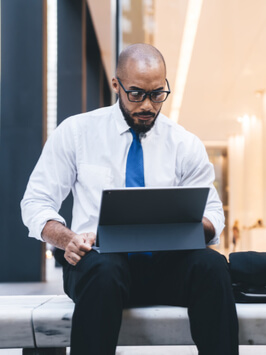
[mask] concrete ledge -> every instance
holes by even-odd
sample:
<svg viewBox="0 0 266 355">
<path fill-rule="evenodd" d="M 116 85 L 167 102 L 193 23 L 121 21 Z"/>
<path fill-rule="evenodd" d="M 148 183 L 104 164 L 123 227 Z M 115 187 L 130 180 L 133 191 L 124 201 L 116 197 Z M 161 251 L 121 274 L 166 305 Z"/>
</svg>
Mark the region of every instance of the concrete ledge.
<svg viewBox="0 0 266 355">
<path fill-rule="evenodd" d="M 152 307 L 135 308 L 124 310 L 122 325 L 119 337 L 119 345 L 190 345 L 194 343 L 191 337 L 188 317 L 186 308 L 166 306 L 150 306 Z"/>
<path fill-rule="evenodd" d="M 133 308 L 124 310 L 123 319 L 118 344 L 121 345 L 180 345 L 194 344 L 191 337 L 186 308 L 165 306 L 155 306 L 153 307 Z M 74 307 L 73 302 L 65 296 L 56 296 L 33 311 L 33 323 L 37 347 L 69 346 L 72 314 Z"/>
<path fill-rule="evenodd" d="M 37 347 L 66 347 L 70 345 L 70 336 L 72 316 L 74 308 L 74 302 L 66 296 L 61 295 L 59 296 L 55 296 L 46 303 L 36 309 L 33 313 L 32 319 Z"/>
<path fill-rule="evenodd" d="M 162 306 L 151 306 L 153 307 L 133 308 L 124 310 L 122 325 L 118 345 L 194 345 L 193 341 L 191 337 L 187 309 L 182 307 Z M 69 346 L 72 313 L 74 308 L 73 302 L 66 296 L 56 296 L 33 311 L 33 322 L 37 346 L 42 347 L 47 346 L 51 347 L 56 346 Z M 240 329 L 239 336 L 241 345 L 266 345 L 266 304 L 236 304 Z"/>
<path fill-rule="evenodd" d="M 0 348 L 31 348 L 35 347 L 44 348 L 61 348 L 70 346 L 70 337 L 71 323 L 74 306 L 73 302 L 66 296 L 63 295 L 59 296 L 0 296 Z M 123 346 L 128 345 L 193 345 L 186 308 L 166 306 L 152 306 L 154 307 L 134 308 L 124 310 L 122 325 L 118 344 Z M 237 304 L 237 310 L 240 330 L 239 337 L 241 345 L 266 345 L 266 304 Z"/>
<path fill-rule="evenodd" d="M 236 304 L 239 323 L 239 340 L 240 344 L 245 345 L 266 345 L 266 303 L 259 303 L 257 304 Z"/>
<path fill-rule="evenodd" d="M 30 348 L 35 346 L 33 330 L 32 323 L 32 314 L 35 309 L 51 299 L 52 296 L 0 296 L 0 348 L 24 348 L 28 347 Z"/>
</svg>

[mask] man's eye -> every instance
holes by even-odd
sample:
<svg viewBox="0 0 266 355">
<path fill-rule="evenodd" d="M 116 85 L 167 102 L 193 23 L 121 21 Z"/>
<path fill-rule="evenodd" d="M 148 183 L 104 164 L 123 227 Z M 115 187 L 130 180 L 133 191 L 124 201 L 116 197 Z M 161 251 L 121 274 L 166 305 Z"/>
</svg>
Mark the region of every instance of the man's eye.
<svg viewBox="0 0 266 355">
<path fill-rule="evenodd" d="M 134 91 L 130 93 L 132 96 L 132 97 L 136 98 L 140 98 L 144 95 L 143 94 L 142 92 Z"/>
<path fill-rule="evenodd" d="M 153 99 L 154 98 L 159 98 L 163 96 L 165 94 L 162 92 L 157 91 L 159 92 L 152 92 Z"/>
</svg>

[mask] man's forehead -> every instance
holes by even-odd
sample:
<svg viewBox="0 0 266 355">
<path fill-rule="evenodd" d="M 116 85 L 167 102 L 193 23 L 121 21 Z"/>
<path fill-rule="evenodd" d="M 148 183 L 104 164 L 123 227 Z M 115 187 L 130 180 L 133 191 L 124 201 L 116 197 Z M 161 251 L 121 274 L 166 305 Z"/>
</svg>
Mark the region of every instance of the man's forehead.
<svg viewBox="0 0 266 355">
<path fill-rule="evenodd" d="M 149 56 L 151 57 L 146 56 L 145 57 L 141 57 L 133 58 L 132 57 L 128 58 L 126 65 L 126 69 L 128 70 L 132 70 L 132 69 L 141 71 L 144 70 L 155 70 L 153 69 L 163 70 L 164 65 L 163 64 L 162 60 L 159 59 L 161 58 Z"/>
<path fill-rule="evenodd" d="M 162 80 L 164 81 L 166 76 L 165 69 L 165 68 L 162 61 L 154 59 L 155 58 L 149 58 L 147 59 L 139 59 L 137 60 L 133 59 L 129 59 L 126 64 L 124 68 L 124 79 L 128 80 L 132 80 L 132 78 L 136 79 L 137 77 L 149 79 L 149 77 L 151 77 L 157 80 Z"/>
</svg>

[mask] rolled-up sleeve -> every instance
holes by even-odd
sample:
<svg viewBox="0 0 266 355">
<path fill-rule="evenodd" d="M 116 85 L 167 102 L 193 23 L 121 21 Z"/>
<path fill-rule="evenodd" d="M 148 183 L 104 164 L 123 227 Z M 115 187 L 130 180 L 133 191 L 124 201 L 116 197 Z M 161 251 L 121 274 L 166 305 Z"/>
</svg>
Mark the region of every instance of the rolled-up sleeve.
<svg viewBox="0 0 266 355">
<path fill-rule="evenodd" d="M 184 156 L 182 171 L 183 171 L 181 184 L 184 186 L 190 186 L 209 187 L 210 189 L 204 213 L 204 216 L 210 220 L 215 229 L 215 237 L 207 244 L 209 245 L 218 244 L 220 239 L 220 234 L 222 233 L 224 226 L 224 215 L 222 203 L 219 197 L 216 189 L 213 184 L 215 176 L 213 165 L 210 162 L 205 148 L 202 142 L 201 142 L 195 135 L 190 144 L 186 144 L 186 152 Z"/>
<path fill-rule="evenodd" d="M 71 125 L 67 125 L 63 122 L 52 134 L 46 143 L 39 159 L 31 175 L 23 198 L 21 202 L 22 220 L 29 230 L 29 236 L 37 239 L 42 240 L 41 233 L 47 221 L 51 220 L 55 220 L 60 222 L 66 224 L 65 220 L 58 212 L 61 206 L 63 200 L 67 197 L 76 178 L 75 155 L 73 147 L 75 144 L 75 137 L 73 129 L 71 129 Z"/>
</svg>

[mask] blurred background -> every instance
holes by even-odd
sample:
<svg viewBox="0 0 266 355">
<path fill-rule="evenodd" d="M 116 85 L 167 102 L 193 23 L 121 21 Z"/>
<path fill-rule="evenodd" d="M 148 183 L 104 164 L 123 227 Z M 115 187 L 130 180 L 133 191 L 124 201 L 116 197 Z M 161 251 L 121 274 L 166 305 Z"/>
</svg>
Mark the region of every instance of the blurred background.
<svg viewBox="0 0 266 355">
<path fill-rule="evenodd" d="M 68 116 L 114 103 L 115 97 L 111 91 L 111 79 L 114 74 L 117 58 L 122 49 L 130 44 L 140 42 L 149 43 L 157 47 L 164 55 L 167 67 L 167 76 L 172 92 L 162 109 L 167 116 L 198 136 L 204 143 L 216 173 L 215 185 L 224 205 L 226 224 L 218 250 L 228 255 L 233 250 L 249 250 L 266 251 L 266 230 L 264 226 L 266 217 L 266 0 L 23 0 L 0 0 L 1 19 L 0 106 L 1 111 L 0 126 L 0 236 L 1 240 L 0 257 L 0 283 L 45 281 L 47 277 L 47 260 L 52 257 L 51 247 L 27 237 L 28 232 L 21 222 L 20 203 L 30 174 L 41 152 L 42 147 L 50 133 Z M 70 224 L 72 199 L 71 194 L 62 206 L 61 212 Z"/>
</svg>

